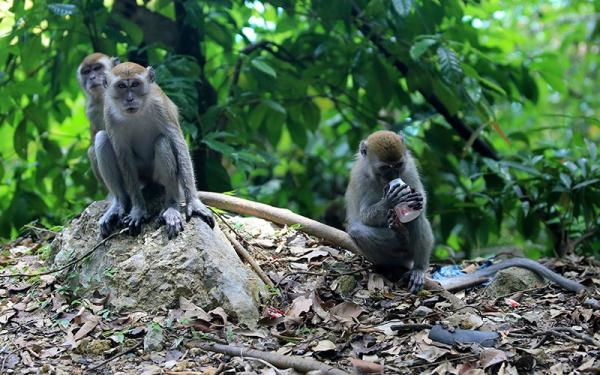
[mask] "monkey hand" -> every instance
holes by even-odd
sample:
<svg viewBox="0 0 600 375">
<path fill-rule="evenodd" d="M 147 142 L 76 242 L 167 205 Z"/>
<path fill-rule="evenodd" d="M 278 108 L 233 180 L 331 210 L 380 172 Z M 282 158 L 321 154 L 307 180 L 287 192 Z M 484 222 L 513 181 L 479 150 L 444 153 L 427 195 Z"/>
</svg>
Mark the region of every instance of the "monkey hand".
<svg viewBox="0 0 600 375">
<path fill-rule="evenodd" d="M 410 277 L 409 281 L 408 288 L 411 293 L 416 293 L 422 289 L 424 285 L 425 277 L 425 270 L 420 270 L 414 269 L 410 271 Z"/>
<path fill-rule="evenodd" d="M 214 228 L 215 222 L 211 210 L 201 202 L 197 197 L 187 202 L 186 209 L 186 221 L 190 220 L 192 216 L 198 216 L 212 228 Z"/>
<path fill-rule="evenodd" d="M 122 219 L 122 225 L 129 227 L 129 234 L 132 236 L 138 236 L 141 232 L 142 225 L 148 218 L 148 214 L 145 208 L 137 206 L 134 206 L 131 210 L 129 214 Z"/>
<path fill-rule="evenodd" d="M 99 220 L 100 229 L 101 237 L 105 238 L 111 234 L 118 227 L 120 222 L 125 214 L 125 207 L 121 204 L 118 201 L 114 200 L 111 205 L 108 209 Z"/>
<path fill-rule="evenodd" d="M 169 240 L 175 238 L 179 233 L 183 231 L 183 224 L 181 215 L 178 209 L 173 207 L 169 207 L 160 214 L 159 220 L 159 224 L 164 224 L 166 227 L 167 236 Z"/>
<path fill-rule="evenodd" d="M 386 207 L 386 208 L 390 209 L 395 207 L 407 193 L 410 193 L 410 188 L 409 190 L 407 185 L 397 179 L 391 181 L 386 189 L 385 189 L 383 197 L 383 201 Z"/>
<path fill-rule="evenodd" d="M 398 203 L 408 203 L 408 207 L 415 210 L 419 210 L 423 209 L 423 195 L 419 192 L 412 189 L 403 193 Z"/>
</svg>

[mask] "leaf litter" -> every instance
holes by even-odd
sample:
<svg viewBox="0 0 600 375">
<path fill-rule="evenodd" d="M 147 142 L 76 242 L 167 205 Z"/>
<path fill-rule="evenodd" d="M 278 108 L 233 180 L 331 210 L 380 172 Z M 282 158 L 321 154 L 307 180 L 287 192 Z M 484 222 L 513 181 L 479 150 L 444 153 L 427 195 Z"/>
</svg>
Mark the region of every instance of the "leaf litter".
<svg viewBox="0 0 600 375">
<path fill-rule="evenodd" d="M 532 372 L 543 374 L 563 374 L 575 372 L 597 373 L 600 368 L 600 310 L 588 298 L 600 299 L 600 266 L 594 259 L 572 256 L 552 263 L 569 277 L 583 276 L 589 295 L 578 296 L 549 285 L 494 299 L 482 295 L 483 288 L 476 288 L 452 294 L 463 306 L 459 308 L 442 293 L 423 291 L 415 295 L 371 270 L 360 258 L 342 250 L 331 248 L 291 228 L 277 228 L 256 218 L 250 225 L 239 226 L 233 217 L 228 220 L 243 239 L 242 243 L 277 286 L 264 297 L 262 317 L 256 330 L 249 330 L 218 306 L 207 311 L 182 296 L 176 309 L 168 306 L 156 311 L 113 311 L 108 303 L 110 296 L 82 300 L 68 285 L 68 275 L 56 274 L 26 279 L 2 278 L 0 288 L 0 373 L 32 373 L 79 374 L 92 372 L 107 374 L 171 374 L 188 375 L 244 372 L 248 374 L 293 374 L 294 370 L 280 369 L 261 359 L 221 354 L 201 349 L 198 343 L 213 342 L 269 352 L 315 359 L 348 373 L 509 374 Z M 52 239 L 50 232 L 32 232 L 4 246 L 0 255 L 1 274 L 43 270 L 47 246 Z M 497 332 L 500 338 L 493 347 L 458 342 L 451 346 L 429 339 L 429 329 L 437 324 L 449 330 L 457 329 Z"/>
</svg>

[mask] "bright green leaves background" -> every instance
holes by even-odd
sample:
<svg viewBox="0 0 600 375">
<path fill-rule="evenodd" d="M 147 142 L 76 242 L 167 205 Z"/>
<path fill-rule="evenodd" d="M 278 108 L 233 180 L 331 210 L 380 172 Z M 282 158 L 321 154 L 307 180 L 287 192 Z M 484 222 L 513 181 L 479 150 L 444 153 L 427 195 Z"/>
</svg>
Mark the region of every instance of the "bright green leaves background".
<svg viewBox="0 0 600 375">
<path fill-rule="evenodd" d="M 88 126 L 83 111 L 83 96 L 75 80 L 75 69 L 85 55 L 95 50 L 155 67 L 161 88 L 179 105 L 182 126 L 190 143 L 200 188 L 219 191 L 236 190 L 241 195 L 290 209 L 337 226 L 343 224 L 343 196 L 351 163 L 359 140 L 375 129 L 402 130 L 420 164 L 430 199 L 429 215 L 433 220 L 440 257 L 487 247 L 517 243 L 532 257 L 554 251 L 561 255 L 575 250 L 599 254 L 600 165 L 597 148 L 599 136 L 599 1 L 545 1 L 291 0 L 251 1 L 149 0 L 14 1 L 0 3 L 0 212 L 0 237 L 15 237 L 23 225 L 36 220 L 48 225 L 60 224 L 106 193 L 92 177 L 85 151 L 89 144 Z"/>
</svg>

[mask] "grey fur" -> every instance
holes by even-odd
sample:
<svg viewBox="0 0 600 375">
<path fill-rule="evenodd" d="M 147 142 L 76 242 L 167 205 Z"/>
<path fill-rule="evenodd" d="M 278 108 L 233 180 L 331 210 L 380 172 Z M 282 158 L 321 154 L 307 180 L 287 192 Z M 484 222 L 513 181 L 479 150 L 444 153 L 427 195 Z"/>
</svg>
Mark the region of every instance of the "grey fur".
<svg viewBox="0 0 600 375">
<path fill-rule="evenodd" d="M 403 169 L 400 173 L 400 178 L 422 196 L 423 208 L 420 216 L 415 220 L 404 225 L 408 233 L 408 238 L 388 226 L 388 212 L 409 192 L 399 193 L 400 189 L 396 189 L 395 194 L 385 196 L 383 192 L 386 185 L 375 176 L 372 166 L 376 157 L 370 154 L 366 143 L 361 143 L 351 174 L 350 181 L 345 196 L 347 211 L 347 231 L 360 247 L 365 258 L 377 266 L 385 267 L 386 269 L 411 270 L 410 288 L 413 292 L 422 288 L 424 280 L 424 275 L 429 265 L 429 259 L 433 246 L 434 240 L 430 224 L 426 217 L 426 193 L 422 184 L 413 158 L 409 151 L 405 152 Z"/>
</svg>

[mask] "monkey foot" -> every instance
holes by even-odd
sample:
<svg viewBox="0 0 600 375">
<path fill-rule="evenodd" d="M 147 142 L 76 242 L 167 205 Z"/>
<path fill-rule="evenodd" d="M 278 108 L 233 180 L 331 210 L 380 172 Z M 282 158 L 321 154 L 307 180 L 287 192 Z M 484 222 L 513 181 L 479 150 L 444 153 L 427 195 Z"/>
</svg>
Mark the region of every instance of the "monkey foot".
<svg viewBox="0 0 600 375">
<path fill-rule="evenodd" d="M 105 238 L 111 234 L 115 230 L 119 228 L 122 219 L 125 213 L 125 209 L 122 205 L 113 202 L 107 211 L 103 215 L 99 221 L 101 238 Z"/>
<path fill-rule="evenodd" d="M 183 231 L 183 224 L 180 212 L 175 208 L 169 207 L 161 214 L 159 219 L 159 223 L 165 225 L 168 239 L 172 239 L 176 237 L 179 233 Z"/>
<path fill-rule="evenodd" d="M 190 220 L 192 216 L 198 216 L 212 228 L 214 228 L 215 222 L 211 210 L 202 203 L 199 199 L 195 198 L 188 202 L 186 208 L 186 221 Z"/>
<path fill-rule="evenodd" d="M 132 236 L 136 236 L 141 233 L 142 225 L 147 219 L 148 217 L 146 210 L 137 207 L 133 207 L 130 213 L 121 220 L 122 225 L 129 228 L 129 234 Z"/>
<path fill-rule="evenodd" d="M 411 293 L 416 293 L 423 289 L 424 284 L 425 280 L 425 271 L 419 270 L 411 270 L 410 273 L 410 280 L 409 278 L 408 288 Z"/>
</svg>

